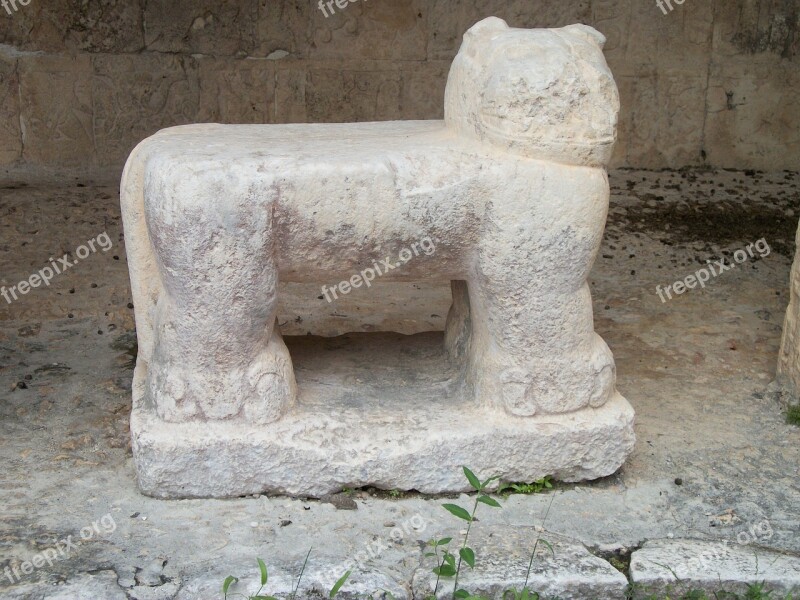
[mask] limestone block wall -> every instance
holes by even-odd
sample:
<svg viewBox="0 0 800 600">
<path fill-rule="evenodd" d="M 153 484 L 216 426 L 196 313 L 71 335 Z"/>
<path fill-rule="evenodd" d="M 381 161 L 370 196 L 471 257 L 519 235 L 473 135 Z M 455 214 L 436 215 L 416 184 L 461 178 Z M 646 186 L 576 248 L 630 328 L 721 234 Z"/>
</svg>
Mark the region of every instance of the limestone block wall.
<svg viewBox="0 0 800 600">
<path fill-rule="evenodd" d="M 595 26 L 608 37 L 606 54 L 621 90 L 622 113 L 614 165 L 657 168 L 704 164 L 733 168 L 796 169 L 800 163 L 800 77 L 799 0 L 662 0 L 660 9 L 656 0 L 338 0 L 323 12 L 315 0 L 25 0 L 8 0 L 9 9 L 0 8 L 0 172 L 24 168 L 118 172 L 134 144 L 162 127 L 192 122 L 270 123 L 442 118 L 446 74 L 466 29 L 485 16 L 496 15 L 519 27 L 549 27 L 581 22 Z"/>
</svg>

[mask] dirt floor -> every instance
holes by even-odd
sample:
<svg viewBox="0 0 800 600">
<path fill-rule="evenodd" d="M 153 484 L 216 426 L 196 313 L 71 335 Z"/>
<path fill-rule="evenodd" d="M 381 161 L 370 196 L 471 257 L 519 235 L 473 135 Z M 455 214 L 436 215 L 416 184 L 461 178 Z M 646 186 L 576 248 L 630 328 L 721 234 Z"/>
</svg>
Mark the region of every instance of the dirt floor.
<svg viewBox="0 0 800 600">
<path fill-rule="evenodd" d="M 420 542 L 458 530 L 438 499 L 360 489 L 321 501 L 259 497 L 226 500 L 161 501 L 142 496 L 137 490 L 129 443 L 130 384 L 136 348 L 117 189 L 112 183 L 77 181 L 0 182 L 0 284 L 9 287 L 70 252 L 74 265 L 50 282 L 9 303 L 0 299 L 0 598 L 42 598 L 59 583 L 79 581 L 89 573 L 110 587 L 95 597 L 174 598 L 193 585 L 218 590 L 226 575 L 254 572 L 256 555 L 265 559 L 279 573 L 294 573 L 313 544 L 313 565 L 343 565 L 370 544 L 383 539 L 380 551 L 363 560 L 362 569 L 379 574 L 384 587 L 406 587 L 423 559 Z M 577 485 L 558 484 L 545 494 L 509 496 L 502 510 L 485 513 L 480 526 L 534 531 L 553 499 L 544 530 L 582 543 L 599 555 L 624 557 L 647 540 L 678 537 L 735 541 L 744 532 L 758 545 L 800 555 L 800 428 L 787 425 L 775 396 L 765 391 L 775 372 L 800 207 L 799 174 L 787 172 L 617 170 L 611 174 L 612 200 L 605 240 L 591 277 L 597 328 L 616 355 L 619 389 L 637 411 L 637 448 L 622 470 L 604 480 Z M 301 285 L 287 291 L 280 319 L 285 334 L 333 336 L 348 331 L 393 330 L 408 334 L 442 327 L 449 303 L 449 285 L 377 285 L 332 305 L 318 299 L 318 287 Z M 663 303 L 656 291 L 724 257 L 729 265 L 736 251 L 750 246 L 754 257 Z M 16 578 L 13 569 L 70 535 L 81 542 L 66 557 Z M 80 246 L 106 232 L 113 246 L 78 259 Z M 390 530 L 405 525 L 401 539 L 390 539 Z"/>
</svg>

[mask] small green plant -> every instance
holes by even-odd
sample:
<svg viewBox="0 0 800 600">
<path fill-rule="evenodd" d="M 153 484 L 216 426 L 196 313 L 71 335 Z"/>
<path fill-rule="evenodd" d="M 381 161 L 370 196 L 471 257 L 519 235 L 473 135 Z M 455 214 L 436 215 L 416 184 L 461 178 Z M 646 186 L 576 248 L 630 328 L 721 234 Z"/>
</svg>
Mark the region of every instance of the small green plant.
<svg viewBox="0 0 800 600">
<path fill-rule="evenodd" d="M 528 583 L 536 553 L 540 542 L 546 546 L 555 557 L 555 553 L 553 547 L 549 542 L 541 538 L 542 537 L 538 535 L 532 550 L 522 590 L 518 591 L 512 588 L 505 591 L 503 598 L 506 600 L 509 596 L 514 600 L 539 600 L 539 594 L 529 590 Z M 544 529 L 551 508 L 556 495 L 552 495 L 551 499 L 542 521 L 542 529 Z M 540 481 L 546 482 L 547 477 Z"/>
<path fill-rule="evenodd" d="M 800 426 L 800 405 L 789 406 L 786 419 L 788 424 Z"/>
<path fill-rule="evenodd" d="M 392 498 L 395 499 L 401 498 L 403 496 L 403 492 L 399 490 L 395 489 L 393 489 L 388 491 L 388 495 Z"/>
<path fill-rule="evenodd" d="M 505 482 L 500 484 L 497 493 L 503 495 L 507 496 L 513 493 L 520 494 L 535 494 L 540 493 L 546 489 L 553 489 L 552 476 L 546 476 L 531 483 L 519 483 Z"/>
<path fill-rule="evenodd" d="M 273 596 L 260 594 L 268 582 L 268 570 L 266 564 L 261 558 L 257 558 L 257 562 L 260 570 L 260 586 L 257 592 L 253 595 L 246 596 L 240 593 L 234 593 L 231 597 L 240 597 L 246 600 L 278 600 Z M 352 573 L 348 570 L 334 585 L 329 594 L 329 599 L 334 599 Z M 300 572 L 296 585 L 289 598 L 292 600 L 296 599 L 298 590 L 312 550 L 309 549 Z M 224 599 L 228 600 L 230 587 L 238 583 L 239 579 L 233 576 L 227 576 L 223 583 L 222 590 Z"/>
<path fill-rule="evenodd" d="M 478 493 L 471 512 L 461 506 L 451 503 L 443 504 L 443 508 L 456 517 L 468 523 L 463 542 L 458 553 L 458 559 L 450 552 L 449 548 L 452 538 L 446 538 L 429 542 L 435 551 L 426 554 L 436 558 L 437 566 L 432 570 L 437 577 L 432 598 L 436 597 L 442 577 L 454 577 L 452 598 L 460 600 L 476 600 L 480 597 L 471 594 L 466 590 L 457 588 L 463 562 L 467 564 L 470 568 L 474 568 L 476 559 L 474 550 L 468 546 L 469 537 L 479 503 L 492 507 L 498 508 L 502 507 L 496 500 L 486 495 L 485 491 L 491 482 L 495 481 L 498 477 L 492 477 L 482 482 L 478 478 L 468 467 L 462 467 L 465 476 L 471 487 Z M 440 560 L 439 553 L 439 548 L 443 548 L 443 553 Z"/>
</svg>

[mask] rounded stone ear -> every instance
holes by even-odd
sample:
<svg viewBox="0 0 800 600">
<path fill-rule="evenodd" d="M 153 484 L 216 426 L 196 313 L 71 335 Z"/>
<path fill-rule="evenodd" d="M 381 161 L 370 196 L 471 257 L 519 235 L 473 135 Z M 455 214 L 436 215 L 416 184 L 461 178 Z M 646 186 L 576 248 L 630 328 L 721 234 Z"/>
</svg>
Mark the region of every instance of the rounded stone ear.
<svg viewBox="0 0 800 600">
<path fill-rule="evenodd" d="M 503 19 L 496 17 L 488 17 L 473 25 L 464 35 L 465 40 L 471 39 L 471 38 L 504 31 L 508 29 L 508 25 Z"/>
<path fill-rule="evenodd" d="M 590 26 L 582 24 L 575 24 L 562 28 L 562 31 L 574 36 L 579 37 L 587 41 L 596 44 L 601 49 L 603 48 L 606 42 L 606 37 L 596 29 Z"/>
</svg>

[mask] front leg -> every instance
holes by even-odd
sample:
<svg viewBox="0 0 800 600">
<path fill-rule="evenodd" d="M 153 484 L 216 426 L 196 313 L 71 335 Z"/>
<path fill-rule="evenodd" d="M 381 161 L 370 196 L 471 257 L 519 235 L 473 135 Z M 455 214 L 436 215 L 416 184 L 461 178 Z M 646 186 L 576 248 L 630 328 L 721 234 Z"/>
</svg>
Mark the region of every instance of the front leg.
<svg viewBox="0 0 800 600">
<path fill-rule="evenodd" d="M 518 416 L 571 412 L 588 406 L 599 407 L 614 393 L 615 371 L 613 358 L 606 344 L 594 331 L 591 298 L 586 280 L 600 243 L 607 211 L 608 187 L 604 171 L 538 162 L 538 166 L 518 169 L 503 195 L 488 207 L 475 267 L 469 281 L 472 334 L 468 354 L 468 375 L 481 405 L 499 408 Z"/>
</svg>

